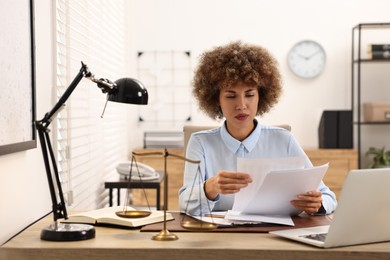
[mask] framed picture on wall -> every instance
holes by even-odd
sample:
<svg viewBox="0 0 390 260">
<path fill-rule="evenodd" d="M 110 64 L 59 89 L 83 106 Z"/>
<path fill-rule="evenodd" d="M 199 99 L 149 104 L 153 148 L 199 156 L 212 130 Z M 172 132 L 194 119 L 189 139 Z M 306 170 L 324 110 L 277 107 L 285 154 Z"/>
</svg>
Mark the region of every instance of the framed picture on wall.
<svg viewBox="0 0 390 260">
<path fill-rule="evenodd" d="M 2 0 L 0 7 L 0 71 L 1 75 L 0 90 L 0 155 L 12 153 L 34 148 L 36 148 L 36 133 L 34 124 L 35 118 L 35 78 L 34 23 L 34 4 L 33 0 Z"/>
</svg>

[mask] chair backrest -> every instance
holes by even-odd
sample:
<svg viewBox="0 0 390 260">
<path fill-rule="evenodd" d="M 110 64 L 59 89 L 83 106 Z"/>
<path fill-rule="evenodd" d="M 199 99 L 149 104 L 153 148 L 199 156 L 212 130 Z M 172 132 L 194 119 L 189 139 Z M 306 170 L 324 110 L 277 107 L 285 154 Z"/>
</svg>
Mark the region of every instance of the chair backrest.
<svg viewBox="0 0 390 260">
<path fill-rule="evenodd" d="M 208 130 L 219 126 L 210 126 L 192 125 L 184 125 L 183 129 L 184 139 L 184 155 L 186 152 L 186 150 L 188 142 L 192 134 L 193 133 L 198 132 L 204 130 Z"/>
<path fill-rule="evenodd" d="M 218 126 L 213 125 L 215 126 L 189 125 L 184 125 L 183 129 L 184 137 L 184 154 L 186 151 L 188 142 L 192 134 L 193 133 L 204 130 L 207 130 L 218 127 Z M 289 131 L 291 131 L 291 126 L 287 124 L 282 124 L 280 125 L 276 125 L 276 127 L 280 127 L 285 129 Z"/>
</svg>

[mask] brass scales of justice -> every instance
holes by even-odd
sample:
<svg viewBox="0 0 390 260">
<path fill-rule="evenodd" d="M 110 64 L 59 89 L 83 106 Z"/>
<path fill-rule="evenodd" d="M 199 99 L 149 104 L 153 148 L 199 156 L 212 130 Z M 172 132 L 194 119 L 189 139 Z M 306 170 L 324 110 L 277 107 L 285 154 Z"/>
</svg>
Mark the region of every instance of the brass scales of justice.
<svg viewBox="0 0 390 260">
<path fill-rule="evenodd" d="M 202 216 L 198 219 L 184 220 L 187 214 L 187 210 L 190 199 L 196 183 L 201 184 L 203 181 L 200 172 L 199 163 L 201 162 L 197 160 L 192 160 L 180 155 L 169 153 L 166 148 L 161 152 L 146 152 L 144 153 L 132 152 L 132 157 L 128 180 L 128 188 L 127 188 L 125 204 L 122 211 L 116 212 L 116 216 L 124 218 L 140 218 L 149 216 L 151 214 L 151 210 L 149 204 L 146 193 L 144 188 L 142 188 L 147 204 L 149 210 L 127 210 L 127 204 L 129 196 L 129 190 L 132 177 L 133 165 L 134 164 L 142 186 L 142 178 L 140 174 L 135 156 L 161 155 L 164 159 L 164 212 L 163 229 L 157 234 L 152 237 L 152 240 L 163 241 L 173 241 L 178 239 L 178 236 L 172 233 L 167 229 L 166 224 L 167 221 L 166 216 L 168 197 L 168 183 L 167 160 L 169 156 L 198 165 L 187 204 L 185 211 L 181 220 L 181 226 L 186 229 L 192 231 L 210 231 L 215 229 L 219 226 L 213 222 L 206 222 L 202 220 Z M 203 185 L 198 185 L 199 189 L 203 188 Z M 211 212 L 210 206 L 207 202 L 209 211 Z M 202 214 L 202 208 L 200 208 L 200 214 Z M 199 205 L 202 205 L 201 201 Z"/>
</svg>

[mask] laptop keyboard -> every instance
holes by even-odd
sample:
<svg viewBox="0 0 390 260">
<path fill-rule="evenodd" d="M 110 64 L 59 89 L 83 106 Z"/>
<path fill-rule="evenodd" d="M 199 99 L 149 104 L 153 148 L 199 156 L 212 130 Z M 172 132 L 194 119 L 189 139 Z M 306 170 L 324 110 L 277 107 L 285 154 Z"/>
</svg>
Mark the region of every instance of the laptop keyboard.
<svg viewBox="0 0 390 260">
<path fill-rule="evenodd" d="M 318 233 L 320 234 L 315 234 L 305 235 L 299 236 L 301 237 L 310 239 L 324 242 L 326 237 L 327 233 Z"/>
</svg>

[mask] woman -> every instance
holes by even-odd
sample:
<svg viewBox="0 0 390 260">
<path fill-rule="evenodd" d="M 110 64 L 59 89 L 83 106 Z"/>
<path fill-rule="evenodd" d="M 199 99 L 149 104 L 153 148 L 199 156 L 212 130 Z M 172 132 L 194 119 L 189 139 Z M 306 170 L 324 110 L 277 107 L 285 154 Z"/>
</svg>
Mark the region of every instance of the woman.
<svg viewBox="0 0 390 260">
<path fill-rule="evenodd" d="M 263 47 L 237 42 L 233 42 L 223 46 L 218 47 L 201 55 L 200 62 L 195 72 L 193 93 L 199 104 L 200 109 L 213 119 L 225 118 L 224 124 L 220 127 L 211 130 L 198 132 L 192 135 L 187 146 L 186 157 L 195 160 L 200 160 L 199 170 L 204 182 L 202 188 L 196 187 L 192 188 L 198 165 L 185 162 L 184 183 L 179 192 L 179 206 L 181 211 L 196 215 L 207 213 L 210 209 L 214 211 L 231 209 L 234 201 L 234 195 L 253 181 L 247 173 L 237 172 L 236 162 L 238 157 L 256 158 L 271 158 L 305 156 L 305 167 L 313 166 L 301 147 L 289 131 L 281 128 L 261 125 L 255 118 L 269 111 L 277 102 L 282 92 L 281 79 L 276 60 Z M 298 194 L 291 204 L 299 210 L 311 214 L 325 214 L 333 212 L 337 204 L 334 194 L 322 181 L 317 190 L 310 191 L 304 194 Z"/>
</svg>

